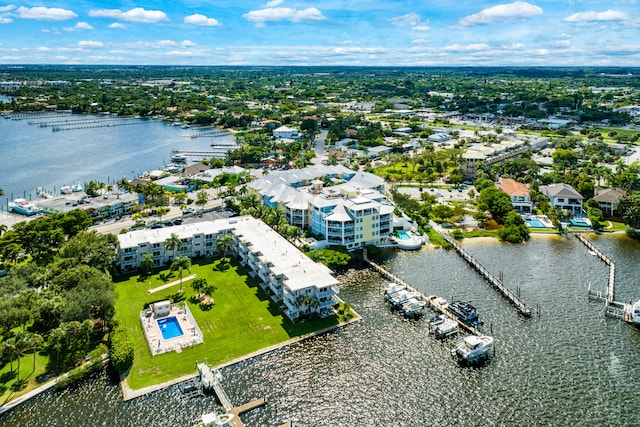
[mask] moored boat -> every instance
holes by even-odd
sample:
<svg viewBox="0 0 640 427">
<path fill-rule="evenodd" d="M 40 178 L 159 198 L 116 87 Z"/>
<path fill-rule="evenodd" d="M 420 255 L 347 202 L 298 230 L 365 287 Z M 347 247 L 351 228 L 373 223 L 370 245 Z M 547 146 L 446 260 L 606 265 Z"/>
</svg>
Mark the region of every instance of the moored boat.
<svg viewBox="0 0 640 427">
<path fill-rule="evenodd" d="M 447 309 L 450 312 L 467 325 L 475 327 L 481 324 L 478 317 L 478 314 L 475 307 L 470 304 L 470 303 L 462 301 L 454 301 L 449 304 Z"/>
<path fill-rule="evenodd" d="M 633 304 L 631 313 L 633 322 L 636 327 L 640 327 L 640 300 Z"/>
<path fill-rule="evenodd" d="M 479 336 L 472 335 L 465 337 L 455 350 L 455 354 L 459 363 L 464 364 L 475 364 L 483 361 L 489 358 L 491 351 L 493 348 L 493 337 L 489 336 Z"/>
<path fill-rule="evenodd" d="M 67 185 L 60 187 L 60 193 L 64 195 L 69 194 L 71 194 L 73 191 L 72 187 Z"/>
<path fill-rule="evenodd" d="M 31 216 L 40 213 L 40 208 L 36 205 L 30 202 L 23 198 L 18 198 L 8 203 L 8 209 L 9 211 L 28 216 Z"/>
<path fill-rule="evenodd" d="M 449 337 L 458 334 L 458 323 L 452 319 L 444 318 L 442 322 L 441 322 L 435 326 L 434 331 L 435 337 L 441 339 Z"/>
</svg>

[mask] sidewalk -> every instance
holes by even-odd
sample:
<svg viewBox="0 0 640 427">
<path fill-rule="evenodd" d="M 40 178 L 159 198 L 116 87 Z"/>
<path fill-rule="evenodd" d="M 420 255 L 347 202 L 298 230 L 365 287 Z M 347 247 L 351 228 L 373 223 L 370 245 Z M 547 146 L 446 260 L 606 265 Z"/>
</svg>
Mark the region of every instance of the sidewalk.
<svg viewBox="0 0 640 427">
<path fill-rule="evenodd" d="M 148 294 L 154 293 L 168 288 L 180 283 L 180 279 L 155 288 L 153 288 L 147 291 Z M 196 273 L 191 275 L 183 278 L 182 282 L 186 281 L 191 280 L 197 277 Z"/>
</svg>

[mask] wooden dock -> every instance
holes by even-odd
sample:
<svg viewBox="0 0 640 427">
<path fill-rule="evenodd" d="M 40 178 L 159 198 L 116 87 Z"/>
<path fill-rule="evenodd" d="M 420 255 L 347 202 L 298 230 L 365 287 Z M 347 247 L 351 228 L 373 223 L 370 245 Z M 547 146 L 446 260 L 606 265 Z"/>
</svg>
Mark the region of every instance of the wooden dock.
<svg viewBox="0 0 640 427">
<path fill-rule="evenodd" d="M 482 336 L 483 334 L 478 328 L 470 326 L 463 322 L 456 316 L 451 313 L 447 309 L 437 302 L 437 298 L 430 298 L 420 291 L 416 289 L 398 277 L 389 272 L 379 265 L 368 258 L 366 247 L 363 251 L 363 258 L 371 267 L 388 280 L 404 287 L 408 290 L 414 293 L 429 304 L 430 307 L 434 310 L 445 315 L 458 323 L 460 327 L 469 333 L 478 336 Z"/>
<path fill-rule="evenodd" d="M 581 234 L 577 234 L 576 237 L 580 241 L 606 264 L 610 267 L 609 279 L 606 292 L 597 291 L 591 290 L 590 284 L 587 292 L 589 300 L 595 300 L 604 301 L 605 307 L 605 314 L 606 316 L 620 319 L 628 323 L 633 323 L 632 312 L 632 303 L 621 302 L 615 300 L 615 263 L 603 253 L 591 242 Z"/>
<path fill-rule="evenodd" d="M 236 416 L 230 421 L 230 426 L 235 427 L 245 427 L 240 417 L 240 414 L 264 405 L 266 404 L 265 398 L 257 399 L 243 405 L 238 406 L 234 406 L 223 387 L 220 381 L 220 376 L 215 373 L 204 363 L 197 364 L 197 368 L 200 373 L 202 383 L 210 385 L 218 400 L 223 407 L 226 413 L 232 414 Z"/>
<path fill-rule="evenodd" d="M 449 243 L 462 258 L 482 276 L 510 302 L 524 317 L 532 317 L 532 309 L 523 302 L 519 297 L 506 287 L 502 281 L 496 277 L 488 270 L 474 257 L 458 244 L 456 240 L 449 235 L 449 233 L 437 226 L 432 227 Z"/>
</svg>

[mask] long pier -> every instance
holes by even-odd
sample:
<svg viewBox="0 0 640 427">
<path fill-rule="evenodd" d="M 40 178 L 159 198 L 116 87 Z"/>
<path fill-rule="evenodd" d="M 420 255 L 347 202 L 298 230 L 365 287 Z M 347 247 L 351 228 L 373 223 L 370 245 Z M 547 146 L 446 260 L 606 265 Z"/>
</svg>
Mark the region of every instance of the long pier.
<svg viewBox="0 0 640 427">
<path fill-rule="evenodd" d="M 193 133 L 189 136 L 192 138 L 210 137 L 215 138 L 228 136 L 232 135 L 228 132 L 223 130 L 213 130 L 211 131 L 206 131 Z"/>
<path fill-rule="evenodd" d="M 98 128 L 113 127 L 126 126 L 135 125 L 139 125 L 147 122 L 140 120 L 129 120 L 124 122 L 118 123 L 105 123 L 84 125 L 70 126 L 52 126 L 52 132 L 65 131 L 78 130 Z"/>
<path fill-rule="evenodd" d="M 434 228 L 456 251 L 460 256 L 496 289 L 525 317 L 532 317 L 532 309 L 522 301 L 519 297 L 506 287 L 502 281 L 496 277 L 479 262 L 476 258 L 471 255 L 458 244 L 455 239 L 451 237 L 448 233 L 436 225 Z"/>
<path fill-rule="evenodd" d="M 605 315 L 611 317 L 617 318 L 629 323 L 633 323 L 632 312 L 632 304 L 615 300 L 615 263 L 603 253 L 591 242 L 581 234 L 576 234 L 577 239 L 580 241 L 595 255 L 608 265 L 610 269 L 609 279 L 606 292 L 604 294 L 599 291 L 592 291 L 590 284 L 587 293 L 589 299 L 604 301 L 605 305 Z"/>
<path fill-rule="evenodd" d="M 431 308 L 457 322 L 461 328 L 474 335 L 478 336 L 482 336 L 483 334 L 478 328 L 470 326 L 463 322 L 456 316 L 447 310 L 447 308 L 440 304 L 437 300 L 437 298 L 430 298 L 420 291 L 416 289 L 400 278 L 389 272 L 379 265 L 368 258 L 366 247 L 363 251 L 363 259 L 375 270 L 385 278 L 404 287 L 409 291 L 414 293 L 429 304 Z"/>
<path fill-rule="evenodd" d="M 232 144 L 217 146 L 218 150 L 203 151 L 181 150 L 176 149 L 172 150 L 171 155 L 174 156 L 174 155 L 187 157 L 206 158 L 224 158 L 229 150 L 237 149 L 237 145 L 234 143 Z"/>
</svg>

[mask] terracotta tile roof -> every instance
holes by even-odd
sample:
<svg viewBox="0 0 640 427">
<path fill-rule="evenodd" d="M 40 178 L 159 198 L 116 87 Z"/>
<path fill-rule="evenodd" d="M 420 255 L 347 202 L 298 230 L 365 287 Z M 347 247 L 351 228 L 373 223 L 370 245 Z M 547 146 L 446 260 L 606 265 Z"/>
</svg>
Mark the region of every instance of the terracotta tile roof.
<svg viewBox="0 0 640 427">
<path fill-rule="evenodd" d="M 499 182 L 496 186 L 501 190 L 508 194 L 510 196 L 529 196 L 529 190 L 526 184 L 520 183 L 512 179 L 506 178 L 501 178 Z"/>
</svg>

